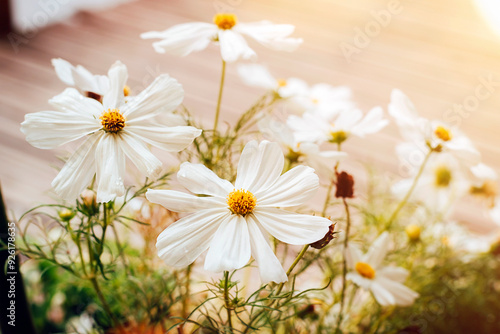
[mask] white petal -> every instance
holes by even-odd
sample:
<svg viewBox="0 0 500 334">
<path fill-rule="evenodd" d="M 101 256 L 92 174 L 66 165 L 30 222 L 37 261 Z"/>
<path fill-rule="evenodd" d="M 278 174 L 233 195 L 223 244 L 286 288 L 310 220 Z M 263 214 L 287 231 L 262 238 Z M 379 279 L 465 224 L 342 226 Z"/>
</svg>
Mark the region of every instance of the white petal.
<svg viewBox="0 0 500 334">
<path fill-rule="evenodd" d="M 250 235 L 250 239 L 252 254 L 257 263 L 262 283 L 263 285 L 271 281 L 277 283 L 286 282 L 288 279 L 286 273 L 270 246 L 268 240 L 261 229 L 258 225 L 258 223 L 251 214 L 247 219 L 248 229 Z"/>
<path fill-rule="evenodd" d="M 174 26 L 162 32 L 151 31 L 141 34 L 141 38 L 145 39 L 158 38 L 163 40 L 153 43 L 155 50 L 159 53 L 166 53 L 178 56 L 185 56 L 191 53 L 205 49 L 217 34 L 217 28 L 214 24 L 198 22 L 193 23 L 187 23 Z"/>
<path fill-rule="evenodd" d="M 487 180 L 496 180 L 498 177 L 498 175 L 494 169 L 487 165 L 483 163 L 480 163 L 476 165 L 471 167 L 470 169 L 474 177 L 482 181 Z"/>
<path fill-rule="evenodd" d="M 108 91 L 109 87 L 109 78 L 106 76 L 98 75 L 94 75 L 82 66 L 79 65 L 75 68 L 71 68 L 73 78 L 75 85 L 80 91 L 91 92 L 96 93 L 100 95 L 104 95 Z"/>
<path fill-rule="evenodd" d="M 108 91 L 104 94 L 103 101 L 104 110 L 118 108 L 124 103 L 124 88 L 127 82 L 128 74 L 126 66 L 118 61 L 113 64 L 108 72 L 109 82 L 109 87 Z"/>
<path fill-rule="evenodd" d="M 136 135 L 123 131 L 120 135 L 121 139 L 118 143 L 125 154 L 134 164 L 142 174 L 154 180 L 156 180 L 160 175 L 162 171 L 162 162 L 157 157 L 153 155 L 149 149 Z"/>
<path fill-rule="evenodd" d="M 61 81 L 68 85 L 73 86 L 74 86 L 74 82 L 72 74 L 72 68 L 74 68 L 74 66 L 67 61 L 63 59 L 59 58 L 55 58 L 51 61 L 54 68 L 55 70 L 57 75 Z"/>
<path fill-rule="evenodd" d="M 367 263 L 375 269 L 377 269 L 380 265 L 384 259 L 388 251 L 389 247 L 389 235 L 387 232 L 383 232 L 372 244 L 362 260 Z"/>
<path fill-rule="evenodd" d="M 392 294 L 394 300 L 394 304 L 401 306 L 408 306 L 412 305 L 417 297 L 419 297 L 419 294 L 402 284 L 388 279 L 380 277 L 376 279 L 377 283 Z"/>
<path fill-rule="evenodd" d="M 173 126 L 173 127 L 153 125 L 144 125 L 135 124 L 129 124 L 126 129 L 127 131 L 136 135 L 149 144 L 170 152 L 178 152 L 184 149 L 192 143 L 194 139 L 201 134 L 201 130 L 190 126 Z"/>
<path fill-rule="evenodd" d="M 259 120 L 258 125 L 260 132 L 265 136 L 272 140 L 276 141 L 285 146 L 287 146 L 292 149 L 295 149 L 296 144 L 294 138 L 292 130 L 288 127 L 286 123 L 281 122 L 274 119 L 270 116 L 266 116 Z"/>
<path fill-rule="evenodd" d="M 158 237 L 156 246 L 158 250 L 159 257 L 168 265 L 176 267 L 183 267 L 190 264 L 202 253 L 207 249 L 216 231 L 220 224 L 228 214 L 227 211 L 215 210 L 212 209 L 199 211 L 183 218 L 174 223 L 165 229 Z"/>
<path fill-rule="evenodd" d="M 177 177 L 179 183 L 192 192 L 196 194 L 203 194 L 226 198 L 229 193 L 235 188 L 233 186 L 229 181 L 221 179 L 213 172 L 202 164 L 193 164 L 185 161 L 180 167 Z"/>
<path fill-rule="evenodd" d="M 52 106 L 56 107 L 59 111 L 70 112 L 80 115 L 86 119 L 90 120 L 94 120 L 95 122 L 99 122 L 98 120 L 99 116 L 103 113 L 104 109 L 101 103 L 91 98 L 85 97 L 79 93 L 76 89 L 72 88 L 67 88 L 64 92 L 56 96 L 49 100 L 49 102 Z"/>
<path fill-rule="evenodd" d="M 402 283 L 406 280 L 409 275 L 409 271 L 401 267 L 396 267 L 388 266 L 390 267 L 385 267 L 377 270 L 376 275 L 380 277 L 384 277 L 390 280 Z"/>
<path fill-rule="evenodd" d="M 26 140 L 35 147 L 43 149 L 51 149 L 83 137 L 98 130 L 100 125 L 94 120 L 90 120 L 79 114 L 65 112 L 51 111 L 43 111 L 25 115 L 25 121 L 21 123 L 21 130 L 26 136 Z"/>
<path fill-rule="evenodd" d="M 97 172 L 96 176 L 97 184 L 97 202 L 109 202 L 115 198 L 123 195 L 125 191 L 123 180 L 123 177 L 125 173 L 125 155 L 117 141 L 119 140 L 118 135 L 112 134 L 104 134 L 97 146 L 96 151 L 96 158 Z"/>
<path fill-rule="evenodd" d="M 258 199 L 258 203 L 259 207 L 267 206 L 276 207 L 289 207 L 303 204 L 314 196 L 319 186 L 319 179 L 312 168 L 305 166 L 297 166 L 280 176 L 276 182 L 268 189 L 264 191 L 255 193 L 254 194 Z"/>
<path fill-rule="evenodd" d="M 389 121 L 383 117 L 383 111 L 381 107 L 376 107 L 369 111 L 361 121 L 352 128 L 352 133 L 358 136 L 362 137 L 367 134 L 371 134 L 375 133 L 379 131 L 387 125 Z"/>
<path fill-rule="evenodd" d="M 348 268 L 353 269 L 354 269 L 357 263 L 362 261 L 363 254 L 359 248 L 356 244 L 350 243 L 346 249 L 345 252 L 346 261 Z"/>
<path fill-rule="evenodd" d="M 244 38 L 239 34 L 230 29 L 227 30 L 219 30 L 218 34 L 221 51 L 221 55 L 224 61 L 228 62 L 232 62 L 236 61 L 240 59 L 256 59 L 256 54 L 248 45 Z"/>
<path fill-rule="evenodd" d="M 71 201 L 77 198 L 80 194 L 90 183 L 95 173 L 95 150 L 102 134 L 97 134 L 88 137 L 77 149 L 71 156 L 56 177 L 52 182 L 54 189 L 59 196 L 67 201 Z"/>
<path fill-rule="evenodd" d="M 255 140 L 247 143 L 241 155 L 238 166 L 235 187 L 238 189 L 242 188 L 250 191 L 254 193 L 267 189 L 275 183 L 283 170 L 284 162 L 283 154 L 279 145 L 268 141 L 262 141 L 259 146 Z"/>
<path fill-rule="evenodd" d="M 217 272 L 228 271 L 241 268 L 248 263 L 251 255 L 251 251 L 250 238 L 247 224 L 245 218 L 239 215 L 231 215 L 224 220 L 220 225 L 210 244 L 209 250 L 206 256 L 204 268 L 208 271 Z"/>
<path fill-rule="evenodd" d="M 263 45 L 274 50 L 287 51 L 291 52 L 297 49 L 303 41 L 299 38 L 286 38 L 291 34 L 292 34 L 295 28 L 293 25 L 285 24 L 274 24 L 268 21 L 260 21 L 262 22 L 250 23 L 242 23 L 235 26 L 235 30 L 245 34 L 253 38 L 258 42 Z"/>
<path fill-rule="evenodd" d="M 256 64 L 238 65 L 238 73 L 245 84 L 252 86 L 265 88 L 271 90 L 277 89 L 277 81 L 264 66 Z"/>
<path fill-rule="evenodd" d="M 383 286 L 382 286 L 378 280 L 374 280 L 371 286 L 371 291 L 374 297 L 378 303 L 382 306 L 389 306 L 394 305 L 396 304 L 396 300 L 389 290 L 388 290 Z"/>
<path fill-rule="evenodd" d="M 294 245 L 301 245 L 313 243 L 323 238 L 328 231 L 331 221 L 326 218 L 308 215 L 298 214 L 274 208 L 261 208 L 257 207 L 254 211 L 254 215 L 256 219 L 264 228 L 268 232 L 273 236 L 283 242 Z"/>
<path fill-rule="evenodd" d="M 122 108 L 122 112 L 127 118 L 129 122 L 134 122 L 135 119 L 155 115 L 161 112 L 170 112 L 176 109 L 181 104 L 184 97 L 184 92 L 182 86 L 173 78 L 166 74 L 162 74 L 155 79 L 146 89 L 129 101 Z"/>
<path fill-rule="evenodd" d="M 217 207 L 227 210 L 227 204 L 211 197 L 200 197 L 178 191 L 168 190 L 160 190 L 148 189 L 146 193 L 146 198 L 153 203 L 159 204 L 171 211 L 180 212 L 196 212 L 200 210 L 216 208 Z"/>
<path fill-rule="evenodd" d="M 346 274 L 346 279 L 349 280 L 353 282 L 357 285 L 363 288 L 363 289 L 370 290 L 373 283 L 373 280 L 364 277 L 360 275 L 356 272 L 350 272 Z"/>
<path fill-rule="evenodd" d="M 397 89 L 393 89 L 391 93 L 391 101 L 388 108 L 388 111 L 390 115 L 400 122 L 407 123 L 411 123 L 416 121 L 419 117 L 419 116 L 414 105 L 408 97 L 401 91 Z"/>
</svg>

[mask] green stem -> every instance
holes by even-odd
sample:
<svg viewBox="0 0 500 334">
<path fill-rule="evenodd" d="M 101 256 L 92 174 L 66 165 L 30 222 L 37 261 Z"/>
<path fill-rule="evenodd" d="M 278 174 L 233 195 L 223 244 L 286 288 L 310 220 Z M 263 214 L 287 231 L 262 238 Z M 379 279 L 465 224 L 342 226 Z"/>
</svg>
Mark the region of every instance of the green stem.
<svg viewBox="0 0 500 334">
<path fill-rule="evenodd" d="M 112 226 L 113 233 L 115 237 L 115 241 L 119 252 L 119 256 L 120 256 L 125 267 L 126 269 L 128 266 L 128 265 L 124 250 L 119 238 L 118 232 L 114 223 L 110 226 Z"/>
<path fill-rule="evenodd" d="M 116 328 L 119 322 L 118 321 L 115 317 L 110 308 L 102 292 L 95 276 L 94 276 L 90 278 L 90 280 L 95 291 L 103 307 L 105 312 L 107 313 L 111 320 L 114 328 L 115 327 Z"/>
<path fill-rule="evenodd" d="M 331 182 L 329 185 L 327 191 L 327 193 L 323 207 L 321 216 L 322 215 L 324 217 L 326 216 L 326 212 L 330 201 L 332 189 L 335 184 L 335 180 L 333 176 Z M 338 160 L 334 168 L 335 174 L 336 176 L 340 162 Z M 341 143 L 338 143 L 337 146 L 337 151 L 341 151 Z"/>
<path fill-rule="evenodd" d="M 332 189 L 335 184 L 333 177 L 328 187 L 326 196 L 322 211 L 321 215 L 324 217 L 326 216 L 326 212 L 330 201 Z"/>
<path fill-rule="evenodd" d="M 288 277 L 309 248 L 309 244 L 305 245 L 297 256 L 292 264 L 289 268 L 286 273 L 287 277 Z M 244 333 L 248 333 L 248 332 L 252 327 L 251 328 L 252 323 L 258 320 L 262 315 L 265 311 L 266 310 L 261 310 L 255 317 L 251 318 L 247 326 L 243 332 Z M 278 285 L 278 290 L 277 288 L 276 296 L 280 294 L 284 286 L 284 282 L 283 282 Z M 277 299 L 272 299 L 268 306 L 269 308 L 273 305 L 276 300 Z"/>
<path fill-rule="evenodd" d="M 302 258 L 308 249 L 309 248 L 309 244 L 308 244 L 304 246 L 300 252 L 297 256 L 292 264 L 286 273 L 287 277 L 289 276 L 295 267 Z M 284 286 L 284 282 L 283 282 L 279 284 L 276 295 L 277 294 L 278 296 L 281 292 Z"/>
<path fill-rule="evenodd" d="M 188 316 L 188 303 L 190 295 L 190 285 L 192 264 L 191 264 L 187 266 L 186 275 L 186 284 L 185 289 L 186 287 L 185 296 L 182 302 L 182 310 L 183 308 L 182 315 L 185 320 Z"/>
<path fill-rule="evenodd" d="M 410 188 L 403 199 L 398 205 L 388 220 L 387 224 L 386 229 L 389 229 L 402 208 L 404 207 L 412 194 L 424 170 L 431 155 L 431 154 L 435 151 L 431 148 L 425 157 L 413 182 Z"/>
<path fill-rule="evenodd" d="M 227 311 L 228 325 L 229 333 L 233 333 L 233 328 L 232 324 L 231 311 L 229 296 L 229 272 L 225 270 L 224 275 L 225 279 L 224 280 L 224 295 L 225 307 Z"/>
<path fill-rule="evenodd" d="M 346 214 L 346 231 L 344 241 L 343 263 L 342 280 L 342 288 L 341 293 L 340 308 L 337 325 L 334 333 L 336 333 L 340 328 L 343 317 L 343 312 L 345 296 L 346 284 L 347 266 L 346 257 L 346 253 L 348 245 L 348 241 L 351 223 L 349 206 L 345 198 L 343 198 L 343 202 Z"/>
<path fill-rule="evenodd" d="M 216 135 L 216 131 L 217 129 L 220 112 L 221 103 L 225 78 L 226 61 L 222 60 L 222 69 L 218 97 L 215 117 L 213 129 L 214 133 L 213 135 L 215 140 Z"/>
</svg>

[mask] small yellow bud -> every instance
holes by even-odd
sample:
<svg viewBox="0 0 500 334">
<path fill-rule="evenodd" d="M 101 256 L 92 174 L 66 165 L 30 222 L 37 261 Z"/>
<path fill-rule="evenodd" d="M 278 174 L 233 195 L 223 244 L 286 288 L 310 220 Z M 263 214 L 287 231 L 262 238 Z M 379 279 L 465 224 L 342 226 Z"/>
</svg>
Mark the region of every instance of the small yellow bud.
<svg viewBox="0 0 500 334">
<path fill-rule="evenodd" d="M 59 210 L 58 214 L 61 220 L 67 222 L 71 220 L 75 215 L 76 213 L 73 211 L 69 209 L 64 209 L 60 211 Z"/>
<path fill-rule="evenodd" d="M 412 225 L 408 225 L 405 230 L 408 237 L 411 241 L 417 241 L 420 239 L 421 229 L 418 225 L 410 224 Z"/>
</svg>

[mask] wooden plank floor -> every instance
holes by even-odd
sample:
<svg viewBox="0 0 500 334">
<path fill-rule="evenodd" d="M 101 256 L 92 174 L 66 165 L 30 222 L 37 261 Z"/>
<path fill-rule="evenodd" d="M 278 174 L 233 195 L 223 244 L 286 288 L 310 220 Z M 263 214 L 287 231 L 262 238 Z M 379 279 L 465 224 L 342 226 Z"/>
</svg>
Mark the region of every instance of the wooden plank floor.
<svg viewBox="0 0 500 334">
<path fill-rule="evenodd" d="M 149 41 L 138 38 L 141 32 L 164 29 L 175 24 L 192 21 L 210 21 L 218 6 L 236 13 L 242 22 L 268 19 L 275 22 L 296 24 L 296 37 L 304 37 L 305 43 L 294 53 L 279 53 L 256 46 L 260 61 L 268 66 L 279 77 L 299 76 L 311 83 L 322 82 L 350 86 L 360 107 L 365 110 L 377 105 L 386 108 L 392 88 L 400 88 L 410 96 L 422 114 L 431 118 L 444 119 L 448 110 L 474 94 L 481 77 L 491 77 L 500 83 L 500 37 L 494 34 L 476 11 L 471 0 L 441 0 L 399 1 L 400 13 L 391 16 L 388 25 L 370 39 L 370 43 L 347 61 L 340 48 L 341 42 L 353 44 L 357 28 L 362 29 L 374 21 L 371 11 L 387 10 L 391 0 L 361 0 L 349 2 L 341 0 L 253 0 L 222 0 L 218 1 L 186 0 L 140 0 L 100 13 L 81 13 L 65 24 L 54 25 L 29 36 L 15 50 L 8 41 L 0 41 L 0 179 L 8 207 L 18 214 L 47 198 L 50 184 L 57 171 L 50 166 L 60 165 L 56 158 L 58 152 L 35 149 L 27 143 L 18 128 L 24 114 L 47 109 L 47 100 L 65 88 L 55 75 L 49 59 L 59 57 L 84 66 L 96 73 L 104 73 L 117 58 L 129 66 L 131 89 L 136 92 L 147 85 L 158 74 L 167 72 L 183 84 L 186 92 L 185 104 L 201 118 L 212 119 L 220 69 L 218 50 L 214 48 L 182 58 L 156 54 Z M 490 97 L 482 101 L 461 124 L 461 129 L 470 136 L 482 153 L 485 162 L 500 170 L 500 84 Z M 354 140 L 346 147 L 354 159 L 373 164 L 382 170 L 398 173 L 398 162 L 393 149 L 400 138 L 396 126 L 392 125 L 368 141 Z M 237 77 L 235 66 L 229 66 L 222 111 L 224 120 L 231 121 L 257 97 L 259 90 L 246 88 Z M 460 213 L 460 220 L 479 221 L 478 230 L 487 231 L 492 229 L 491 222 L 464 208 Z"/>
</svg>

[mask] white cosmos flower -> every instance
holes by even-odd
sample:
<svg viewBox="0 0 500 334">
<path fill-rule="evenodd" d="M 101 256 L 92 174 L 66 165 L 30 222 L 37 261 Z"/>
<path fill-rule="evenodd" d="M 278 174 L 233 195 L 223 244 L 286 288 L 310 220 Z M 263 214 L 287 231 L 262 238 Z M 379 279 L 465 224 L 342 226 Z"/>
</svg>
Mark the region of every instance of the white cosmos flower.
<svg viewBox="0 0 500 334">
<path fill-rule="evenodd" d="M 293 103 L 293 107 L 291 111 L 301 113 L 308 111 L 320 110 L 330 116 L 334 116 L 344 110 L 350 110 L 355 108 L 355 104 L 352 100 L 352 93 L 349 87 L 343 86 L 336 87 L 323 83 L 316 84 L 310 87 L 306 82 L 298 78 L 280 79 L 273 77 L 266 67 L 256 64 L 247 64 L 238 66 L 238 71 L 240 76 L 245 83 L 250 86 L 261 87 L 275 92 L 282 98 L 286 98 L 288 102 Z"/>
<path fill-rule="evenodd" d="M 269 244 L 269 234 L 283 242 L 294 245 L 300 245 L 312 243 L 324 237 L 332 222 L 325 218 L 289 212 L 278 208 L 301 205 L 314 195 L 319 186 L 318 178 L 311 167 L 299 166 L 281 175 L 284 165 L 284 157 L 278 144 L 264 141 L 259 144 L 255 141 L 250 141 L 245 147 L 239 161 L 236 180 L 234 184 L 220 178 L 203 165 L 186 162 L 182 164 L 177 175 L 178 181 L 191 192 L 207 196 L 199 197 L 174 190 L 148 190 L 146 196 L 151 202 L 159 204 L 172 211 L 193 213 L 172 224 L 159 235 L 157 245 L 159 256 L 169 265 L 177 267 L 187 266 L 208 249 L 204 266 L 207 271 L 218 272 L 238 269 L 246 265 L 252 255 L 258 264 L 261 280 L 265 283 L 270 281 L 279 282 L 287 281 L 287 276 Z"/>
<path fill-rule="evenodd" d="M 467 170 L 456 157 L 449 153 L 442 153 L 431 156 L 409 200 L 423 202 L 427 208 L 437 212 L 445 214 L 452 206 L 455 201 L 467 194 L 471 184 L 471 180 L 467 174 Z M 403 198 L 408 192 L 414 183 L 415 175 L 402 180 L 393 185 L 392 192 L 398 197 Z"/>
<path fill-rule="evenodd" d="M 97 201 L 106 202 L 124 194 L 125 157 L 129 158 L 142 174 L 155 179 L 161 172 L 162 162 L 149 151 L 148 144 L 173 152 L 177 152 L 185 148 L 200 134 L 201 130 L 187 126 L 166 127 L 157 124 L 151 119 L 161 111 L 169 112 L 174 110 L 182 101 L 184 94 L 182 87 L 176 80 L 165 74 L 158 76 L 153 83 L 137 96 L 125 103 L 123 89 L 128 76 L 126 66 L 117 61 L 110 69 L 108 75 L 110 82 L 109 90 L 104 94 L 102 104 L 93 99 L 82 96 L 76 89 L 69 88 L 49 101 L 56 111 L 43 111 L 26 115 L 21 130 L 26 136 L 26 140 L 35 147 L 43 149 L 52 149 L 77 139 L 84 138 L 83 142 L 71 156 L 52 183 L 57 194 L 66 200 L 74 200 L 88 186 L 96 173 Z"/>
<path fill-rule="evenodd" d="M 246 85 L 264 88 L 275 92 L 280 98 L 288 98 L 300 95 L 304 93 L 304 83 L 302 80 L 294 78 L 284 79 L 277 79 L 273 77 L 266 67 L 256 64 L 247 64 L 238 66 L 238 73 Z"/>
<path fill-rule="evenodd" d="M 339 86 L 335 87 L 325 83 L 320 83 L 310 86 L 302 80 L 296 79 L 293 86 L 295 93 L 292 100 L 301 107 L 302 112 L 307 111 L 321 114 L 325 118 L 332 118 L 344 111 L 355 109 L 356 105 L 352 100 L 352 92 L 350 88 L 345 86 Z"/>
<path fill-rule="evenodd" d="M 407 279 L 409 272 L 405 269 L 401 267 L 381 267 L 382 263 L 388 251 L 388 240 L 389 234 L 385 231 L 374 241 L 366 254 L 362 254 L 361 250 L 354 244 L 350 243 L 346 250 L 346 261 L 350 271 L 347 275 L 347 279 L 351 280 L 357 285 L 367 290 L 371 291 L 377 302 L 382 306 L 389 306 L 393 305 L 406 306 L 412 305 L 419 294 L 402 284 Z"/>
<path fill-rule="evenodd" d="M 67 61 L 60 58 L 52 59 L 52 65 L 54 66 L 56 73 L 60 80 L 69 86 L 76 88 L 81 94 L 91 98 L 93 93 L 101 96 L 109 90 L 109 80 L 107 76 L 103 75 L 94 75 L 84 67 L 80 65 L 74 66 Z"/>
<path fill-rule="evenodd" d="M 419 116 L 413 104 L 404 93 L 394 88 L 391 95 L 391 101 L 388 108 L 389 113 L 395 120 L 404 139 L 418 146 L 425 146 L 439 147 L 439 151 L 449 151 L 462 161 L 465 165 L 472 166 L 480 163 L 480 154 L 469 139 L 459 130 L 441 121 L 432 121 Z"/>
<path fill-rule="evenodd" d="M 321 177 L 330 178 L 333 173 L 335 163 L 346 157 L 348 153 L 335 150 L 321 151 L 318 144 L 307 142 L 301 142 L 297 140 L 289 126 L 282 122 L 275 120 L 270 117 L 265 117 L 258 122 L 260 132 L 272 140 L 279 142 L 285 149 L 285 155 L 292 161 L 307 165 L 313 168 Z"/>
<path fill-rule="evenodd" d="M 338 114 L 330 114 L 321 111 L 307 112 L 301 117 L 293 115 L 289 116 L 287 123 L 294 132 L 297 140 L 303 142 L 314 142 L 319 143 L 328 142 L 340 144 L 348 138 L 351 134 L 359 137 L 363 137 L 368 134 L 376 133 L 388 124 L 388 120 L 384 118 L 383 111 L 381 107 L 375 107 L 365 115 L 359 109 L 348 109 L 344 110 Z"/>
<path fill-rule="evenodd" d="M 145 39 L 149 39 L 153 38 L 162 40 L 152 43 L 155 50 L 160 53 L 167 53 L 179 56 L 185 56 L 193 52 L 200 51 L 206 48 L 212 42 L 219 42 L 222 59 L 227 62 L 232 62 L 242 59 L 252 59 L 256 58 L 256 54 L 248 45 L 243 35 L 249 37 L 255 40 L 259 43 L 271 49 L 283 51 L 293 51 L 302 43 L 302 39 L 287 37 L 293 33 L 295 26 L 287 24 L 274 24 L 268 21 L 263 21 L 252 23 L 239 23 L 235 14 L 227 13 L 219 13 L 214 16 L 213 23 L 196 22 L 192 23 L 186 23 L 174 26 L 162 32 L 154 31 L 148 32 L 141 34 L 141 38 Z"/>
</svg>

